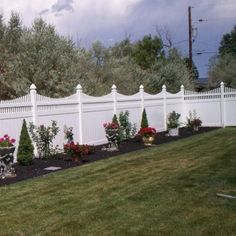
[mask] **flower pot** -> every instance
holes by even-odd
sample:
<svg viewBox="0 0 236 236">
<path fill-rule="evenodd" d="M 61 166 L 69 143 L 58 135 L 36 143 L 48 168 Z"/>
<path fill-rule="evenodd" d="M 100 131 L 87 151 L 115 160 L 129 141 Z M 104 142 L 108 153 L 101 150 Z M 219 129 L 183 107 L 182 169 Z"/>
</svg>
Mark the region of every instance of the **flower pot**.
<svg viewBox="0 0 236 236">
<path fill-rule="evenodd" d="M 171 128 L 173 129 L 169 129 L 168 134 L 169 132 L 169 136 L 179 136 L 179 129 L 177 128 Z"/>
<path fill-rule="evenodd" d="M 15 150 L 15 146 L 10 146 L 12 147 L 0 147 L 0 174 L 2 179 L 7 178 L 16 177 L 15 170 L 13 167 L 14 158 L 13 154 Z"/>
<path fill-rule="evenodd" d="M 0 160 L 2 156 L 3 157 L 8 154 L 9 155 L 13 155 L 14 152 L 16 147 L 14 146 L 10 146 L 12 147 L 0 147 Z"/>
<path fill-rule="evenodd" d="M 155 141 L 155 136 L 150 136 L 146 137 L 148 136 L 143 136 L 142 139 L 145 146 L 149 146 L 153 145 L 154 139 Z"/>
</svg>

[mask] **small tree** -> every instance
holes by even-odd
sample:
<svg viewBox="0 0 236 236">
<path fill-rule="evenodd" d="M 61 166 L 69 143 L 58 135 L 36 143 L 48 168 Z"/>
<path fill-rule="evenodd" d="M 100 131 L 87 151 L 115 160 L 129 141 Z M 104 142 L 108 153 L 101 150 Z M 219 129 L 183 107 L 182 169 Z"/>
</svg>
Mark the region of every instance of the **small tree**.
<svg viewBox="0 0 236 236">
<path fill-rule="evenodd" d="M 59 127 L 57 127 L 57 125 L 56 121 L 52 121 L 52 122 L 51 126 L 45 127 L 47 126 L 41 125 L 37 127 L 32 123 L 30 123 L 29 131 L 34 142 L 35 142 L 41 158 L 46 159 L 52 156 L 53 154 L 53 140 L 58 133 L 59 131 Z"/>
<path fill-rule="evenodd" d="M 119 121 L 121 133 L 121 139 L 124 140 L 128 139 L 134 136 L 137 130 L 136 125 L 135 123 L 131 123 L 129 120 L 129 111 L 126 110 L 125 112 L 121 111 L 119 114 Z"/>
<path fill-rule="evenodd" d="M 31 141 L 27 128 L 26 122 L 24 118 L 21 131 L 19 145 L 17 155 L 17 160 L 20 165 L 28 165 L 32 164 L 33 158 L 33 152 L 34 148 Z"/>
<path fill-rule="evenodd" d="M 146 112 L 145 107 L 142 113 L 141 126 L 141 128 L 146 128 L 150 125 L 148 125 L 148 121 Z"/>
</svg>

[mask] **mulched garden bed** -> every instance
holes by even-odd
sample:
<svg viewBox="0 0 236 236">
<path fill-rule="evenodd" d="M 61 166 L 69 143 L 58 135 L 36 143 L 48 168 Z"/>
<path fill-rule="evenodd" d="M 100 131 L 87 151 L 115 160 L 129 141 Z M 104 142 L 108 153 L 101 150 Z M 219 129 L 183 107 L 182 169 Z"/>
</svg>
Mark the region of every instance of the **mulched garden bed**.
<svg viewBox="0 0 236 236">
<path fill-rule="evenodd" d="M 55 158 L 47 160 L 35 159 L 32 165 L 28 166 L 21 166 L 16 163 L 14 165 L 16 172 L 17 176 L 13 178 L 0 179 L 0 186 L 16 183 L 16 182 L 44 175 L 53 172 L 77 166 L 86 164 L 103 159 L 104 159 L 133 151 L 138 150 L 145 148 L 150 148 L 143 145 L 143 143 L 136 139 L 132 139 L 134 140 L 129 140 L 121 143 L 119 150 L 114 152 L 102 151 L 102 147 L 106 145 L 99 145 L 94 147 L 94 153 L 84 157 L 84 161 L 78 162 L 73 161 L 67 156 L 62 154 L 58 154 Z M 167 136 L 165 132 L 157 133 L 155 140 L 155 144 L 158 145 L 180 139 L 188 137 L 194 135 L 210 131 L 218 128 L 212 127 L 201 127 L 198 132 L 194 132 L 189 129 L 185 128 L 180 128 L 180 136 L 176 137 Z M 53 171 L 45 170 L 46 167 L 52 167 L 50 166 L 59 167 L 62 169 Z"/>
</svg>

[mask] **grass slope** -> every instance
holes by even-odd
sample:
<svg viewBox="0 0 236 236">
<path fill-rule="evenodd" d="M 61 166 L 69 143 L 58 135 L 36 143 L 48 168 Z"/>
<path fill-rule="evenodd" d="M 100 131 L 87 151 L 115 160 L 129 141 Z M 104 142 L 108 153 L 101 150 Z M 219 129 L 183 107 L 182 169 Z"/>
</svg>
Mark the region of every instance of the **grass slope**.
<svg viewBox="0 0 236 236">
<path fill-rule="evenodd" d="M 190 138 L 128 154 L 76 168 L 48 175 L 44 177 L 0 188 L 0 235 L 87 235 L 219 235 L 233 235 L 236 231 L 236 200 L 232 200 L 216 197 L 217 192 L 236 195 L 236 128 L 226 128 Z"/>
</svg>

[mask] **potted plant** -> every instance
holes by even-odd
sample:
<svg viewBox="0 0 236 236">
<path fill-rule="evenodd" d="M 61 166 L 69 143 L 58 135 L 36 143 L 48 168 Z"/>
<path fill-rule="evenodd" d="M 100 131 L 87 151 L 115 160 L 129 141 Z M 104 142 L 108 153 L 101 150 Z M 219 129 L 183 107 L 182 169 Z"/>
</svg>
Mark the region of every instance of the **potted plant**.
<svg viewBox="0 0 236 236">
<path fill-rule="evenodd" d="M 7 154 L 13 154 L 15 150 L 15 145 L 14 147 L 15 139 L 11 139 L 8 134 L 6 134 L 1 138 L 0 139 L 0 156 L 3 156 Z"/>
<path fill-rule="evenodd" d="M 64 152 L 70 156 L 72 160 L 78 162 L 76 161 L 81 161 L 83 155 L 87 155 L 91 153 L 92 152 L 92 148 L 88 145 L 80 145 L 79 143 L 69 142 L 71 143 L 64 144 Z"/>
<path fill-rule="evenodd" d="M 176 111 L 172 111 L 170 114 L 169 112 L 167 124 L 168 132 L 170 136 L 177 136 L 179 135 L 179 131 L 178 127 L 180 126 L 179 117 L 180 119 L 180 114 L 175 112 Z"/>
<path fill-rule="evenodd" d="M 67 143 L 72 143 L 74 140 L 73 135 L 74 137 L 73 128 L 74 127 L 67 127 L 65 124 L 64 126 L 64 130 L 65 138 L 67 141 Z"/>
<path fill-rule="evenodd" d="M 13 167 L 12 166 L 14 161 L 14 157 L 13 154 L 15 150 L 15 145 L 14 147 L 15 139 L 10 138 L 8 134 L 6 134 L 1 138 L 0 139 L 0 170 L 1 178 L 10 177 L 15 177 L 15 171 Z"/>
<path fill-rule="evenodd" d="M 143 128 L 140 128 L 139 132 L 138 133 L 142 138 L 143 142 L 145 146 L 151 146 L 153 143 L 155 139 L 156 129 L 151 127 L 147 127 Z"/>
<path fill-rule="evenodd" d="M 108 149 L 106 150 L 113 151 L 117 151 L 118 149 L 120 139 L 119 132 L 119 125 L 113 122 L 111 123 L 104 123 L 103 125 L 105 129 L 106 137 L 108 141 Z"/>
<path fill-rule="evenodd" d="M 193 131 L 198 131 L 200 126 L 202 125 L 202 122 L 200 118 L 198 117 L 197 116 L 196 110 L 193 110 L 193 112 L 189 111 L 189 117 L 187 117 L 187 121 L 186 126 L 189 128 L 193 129 Z"/>
</svg>

